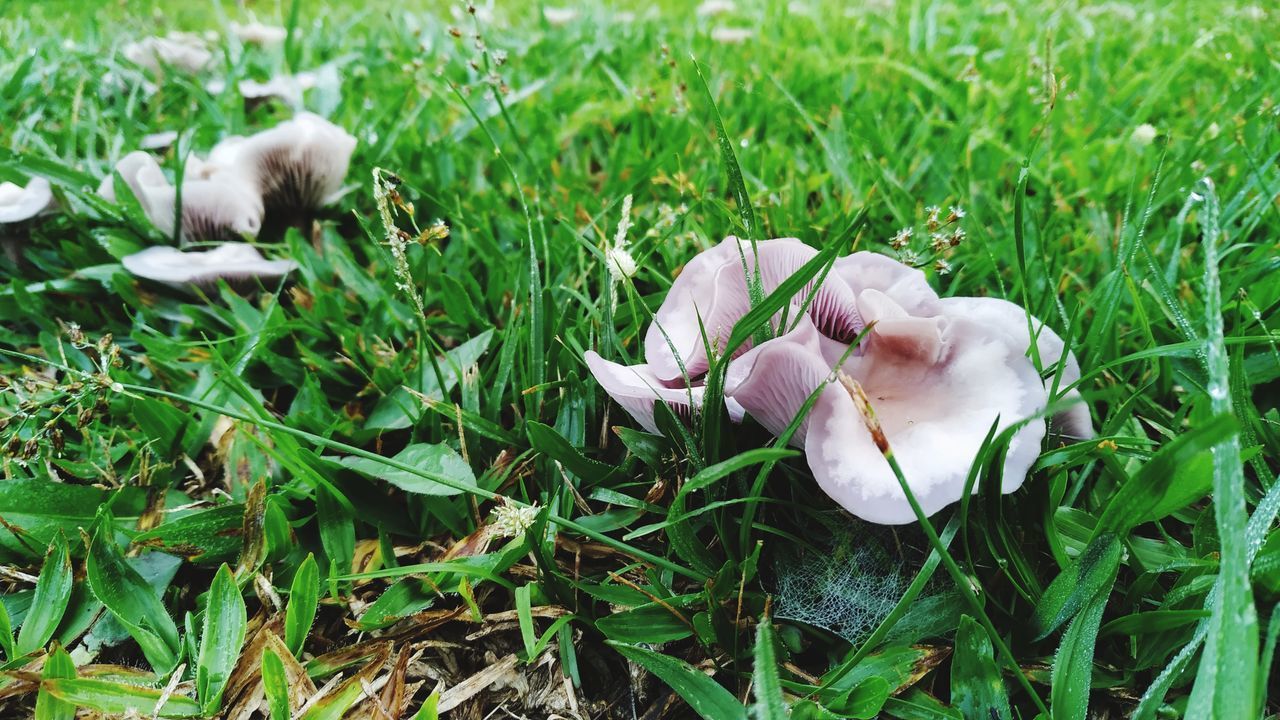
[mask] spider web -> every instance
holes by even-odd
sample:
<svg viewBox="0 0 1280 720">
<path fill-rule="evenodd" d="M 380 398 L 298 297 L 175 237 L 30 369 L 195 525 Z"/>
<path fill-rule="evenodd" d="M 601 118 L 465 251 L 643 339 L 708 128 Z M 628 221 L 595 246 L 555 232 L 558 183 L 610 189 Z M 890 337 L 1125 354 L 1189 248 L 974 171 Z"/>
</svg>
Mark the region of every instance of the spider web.
<svg viewBox="0 0 1280 720">
<path fill-rule="evenodd" d="M 775 617 L 811 625 L 831 632 L 854 644 L 864 640 L 892 610 L 911 584 L 920 564 L 918 560 L 903 556 L 915 554 L 904 549 L 894 531 L 849 521 L 846 515 L 836 520 L 823 522 L 828 540 L 813 546 L 788 549 L 777 554 L 773 562 L 776 586 Z M 924 600 L 929 588 L 917 599 Z"/>
</svg>

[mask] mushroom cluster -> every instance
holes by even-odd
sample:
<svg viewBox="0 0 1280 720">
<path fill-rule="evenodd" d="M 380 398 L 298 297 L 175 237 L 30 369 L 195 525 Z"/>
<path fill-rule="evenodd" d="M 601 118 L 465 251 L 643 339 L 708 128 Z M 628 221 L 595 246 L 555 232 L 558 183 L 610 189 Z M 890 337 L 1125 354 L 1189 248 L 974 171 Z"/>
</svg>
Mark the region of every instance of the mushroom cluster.
<svg viewBox="0 0 1280 720">
<path fill-rule="evenodd" d="M 1016 304 L 995 298 L 937 296 L 921 271 L 879 254 L 863 251 L 837 259 L 824 277 L 811 281 L 791 299 L 790 311 L 777 317 L 776 337 L 737 348 L 726 369 L 724 399 L 730 418 L 736 422 L 749 415 L 772 434 L 781 435 L 803 411 L 811 395 L 817 397 L 789 441 L 803 450 L 818 485 L 846 510 L 867 521 L 898 525 L 916 520 L 908 500 L 866 424 L 858 403 L 866 397 L 914 495 L 927 515 L 961 499 L 966 478 L 992 427 L 1012 432 L 1004 462 L 1002 492 L 1009 493 L 1021 486 L 1049 429 L 1062 438 L 1085 439 L 1093 435 L 1090 414 L 1079 393 L 1080 367 L 1059 336 Z M 770 294 L 818 252 L 795 238 L 750 243 L 731 237 L 692 259 L 674 282 L 644 340 L 647 363 L 625 367 L 587 351 L 585 361 L 600 385 L 645 429 L 655 433 L 654 403 L 665 402 L 678 416 L 689 417 L 701 407 L 705 391 L 703 384 L 717 349 L 725 347 L 735 324 L 751 309 L 749 282 Z M 1056 387 L 1052 405 L 1059 409 L 1047 423 L 1042 417 Z"/>
<path fill-rule="evenodd" d="M 114 173 L 103 179 L 98 193 L 110 202 L 117 202 L 116 175 L 134 196 L 146 217 L 163 234 L 177 237 L 182 244 L 237 241 L 256 238 L 264 223 L 298 224 L 339 195 L 357 139 L 339 127 L 314 114 L 302 112 L 270 129 L 248 137 L 231 136 L 215 145 L 206 158 L 188 157 L 179 187 L 172 183 L 154 157 L 142 151 L 131 152 L 117 163 Z M 181 282 L 182 269 L 186 270 L 186 284 L 208 284 L 220 278 L 278 277 L 286 273 L 278 261 L 267 261 L 249 245 L 239 242 L 240 250 L 202 253 L 186 252 L 188 263 L 181 262 L 182 250 L 151 248 L 125 259 L 124 266 L 135 275 L 173 284 Z M 218 272 L 219 263 L 226 261 L 225 272 Z"/>
</svg>

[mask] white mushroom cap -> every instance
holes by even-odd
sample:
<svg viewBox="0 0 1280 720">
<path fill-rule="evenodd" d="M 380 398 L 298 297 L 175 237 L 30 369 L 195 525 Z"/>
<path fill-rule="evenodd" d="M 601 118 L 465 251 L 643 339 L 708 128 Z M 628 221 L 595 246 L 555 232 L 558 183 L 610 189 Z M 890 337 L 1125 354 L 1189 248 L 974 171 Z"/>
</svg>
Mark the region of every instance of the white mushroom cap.
<svg viewBox="0 0 1280 720">
<path fill-rule="evenodd" d="M 210 154 L 210 161 L 229 167 L 233 167 L 256 179 L 265 206 L 269 209 L 305 210 L 317 208 L 335 199 L 342 186 L 356 142 L 356 138 L 318 115 L 303 112 L 273 128 L 248 137 L 230 136 L 214 147 Z"/>
<path fill-rule="evenodd" d="M 181 190 L 182 224 L 182 238 L 190 242 L 226 239 L 236 237 L 255 237 L 261 228 L 263 206 L 254 183 L 242 174 L 193 158 L 188 161 L 188 167 Z M 116 170 L 131 189 L 149 220 L 165 235 L 173 235 L 179 191 L 171 184 L 154 158 L 147 153 L 136 151 L 125 156 L 116 166 Z M 113 177 L 108 175 L 99 187 L 99 194 L 109 201 L 116 202 Z"/>
<path fill-rule="evenodd" d="M 47 209 L 53 201 L 53 197 L 49 180 L 37 176 L 30 179 L 25 187 L 9 182 L 0 183 L 0 224 L 9 224 L 29 220 Z"/>
<path fill-rule="evenodd" d="M 881 254 L 865 251 L 860 251 L 847 256 L 837 258 L 832 267 L 831 273 L 844 281 L 856 295 L 868 289 L 874 289 L 884 293 L 911 315 L 925 316 L 941 314 L 942 306 L 936 293 L 929 284 L 924 272 Z"/>
<path fill-rule="evenodd" d="M 732 12 L 736 9 L 736 4 L 730 0 L 706 0 L 696 7 L 696 14 L 701 17 L 710 17 Z"/>
<path fill-rule="evenodd" d="M 1081 370 L 1074 353 L 1067 349 L 1063 340 L 1049 327 L 1016 304 L 1002 299 L 978 297 L 953 297 L 942 300 L 944 311 L 949 315 L 965 317 L 1008 334 L 1016 347 L 1026 354 L 1031 346 L 1031 334 L 1034 328 L 1036 347 L 1041 366 L 1048 375 L 1045 380 L 1046 390 L 1053 386 L 1053 375 L 1061 362 L 1061 374 L 1057 384 L 1061 393 L 1061 402 L 1069 403 L 1069 407 L 1058 412 L 1052 417 L 1052 430 L 1064 437 L 1081 440 L 1089 439 L 1095 436 L 1089 409 L 1076 385 L 1081 380 Z"/>
<path fill-rule="evenodd" d="M 122 258 L 123 267 L 135 276 L 178 287 L 214 285 L 220 279 L 232 283 L 255 279 L 270 280 L 282 278 L 298 266 L 291 260 L 266 260 L 258 250 L 248 243 L 224 243 L 206 251 L 181 250 L 167 246 L 155 246 Z"/>
<path fill-rule="evenodd" d="M 152 72 L 161 72 L 166 66 L 190 73 L 196 73 L 203 69 L 210 63 L 212 56 L 204 40 L 196 35 L 188 33 L 171 33 L 164 37 L 150 37 L 127 45 L 122 49 L 126 59 Z"/>
<path fill-rule="evenodd" d="M 230 30 L 242 43 L 258 45 L 264 47 L 272 47 L 280 45 L 287 39 L 288 31 L 283 27 L 263 24 L 256 19 L 246 24 L 242 24 L 235 22 L 230 22 Z"/>
</svg>

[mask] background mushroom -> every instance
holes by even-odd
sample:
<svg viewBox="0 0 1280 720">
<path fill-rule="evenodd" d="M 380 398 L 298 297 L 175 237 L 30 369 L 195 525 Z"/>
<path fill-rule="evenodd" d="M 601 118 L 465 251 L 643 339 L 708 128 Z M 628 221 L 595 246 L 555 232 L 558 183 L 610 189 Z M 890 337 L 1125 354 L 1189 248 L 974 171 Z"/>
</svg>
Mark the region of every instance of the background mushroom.
<svg viewBox="0 0 1280 720">
<path fill-rule="evenodd" d="M 263 206 L 253 182 L 238 171 L 190 158 L 181 187 L 181 239 L 186 242 L 214 241 L 257 236 L 262 224 Z M 125 156 L 116 166 L 115 170 L 134 194 L 147 217 L 163 235 L 173 236 L 179 201 L 179 190 L 171 184 L 154 157 L 144 152 L 136 151 Z M 97 192 L 108 201 L 117 202 L 114 179 L 112 174 L 103 179 Z"/>
<path fill-rule="evenodd" d="M 11 182 L 0 183 L 0 242 L 7 257 L 13 262 L 17 263 L 21 250 L 21 242 L 26 233 L 28 221 L 45 211 L 54 202 L 50 184 L 47 179 L 37 176 L 31 178 L 24 187 Z"/>
<path fill-rule="evenodd" d="M 156 246 L 124 257 L 121 261 L 124 268 L 132 275 L 178 288 L 212 287 L 221 279 L 236 288 L 250 287 L 258 281 L 265 282 L 282 278 L 298 266 L 292 260 L 268 260 L 254 247 L 247 243 L 225 243 L 208 250 L 182 250 L 167 246 Z"/>
<path fill-rule="evenodd" d="M 309 219 L 311 212 L 336 199 L 342 186 L 356 142 L 355 137 L 315 114 L 303 112 L 273 128 L 248 137 L 231 136 L 218 143 L 210 153 L 210 161 L 224 166 L 236 168 L 255 181 L 270 220 L 280 219 L 290 224 L 300 224 Z"/>
<path fill-rule="evenodd" d="M 189 33 L 174 32 L 162 37 L 149 37 L 126 45 L 122 52 L 127 60 L 154 73 L 161 73 L 167 68 L 172 68 L 188 73 L 194 74 L 204 69 L 212 59 L 212 55 L 203 39 L 196 35 Z"/>
</svg>

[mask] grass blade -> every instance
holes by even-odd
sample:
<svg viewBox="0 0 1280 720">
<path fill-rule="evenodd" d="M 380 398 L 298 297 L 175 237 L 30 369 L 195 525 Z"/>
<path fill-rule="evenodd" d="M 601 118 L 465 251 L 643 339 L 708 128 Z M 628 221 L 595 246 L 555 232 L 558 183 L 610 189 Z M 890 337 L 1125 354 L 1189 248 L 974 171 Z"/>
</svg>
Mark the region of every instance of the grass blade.
<svg viewBox="0 0 1280 720">
<path fill-rule="evenodd" d="M 989 718 L 1003 720 L 1011 720 L 1012 715 L 1005 686 L 994 658 L 992 646 L 984 630 L 979 623 L 966 614 L 961 619 L 956 635 L 951 677 L 952 702 L 968 718 Z"/>
<path fill-rule="evenodd" d="M 1110 567 L 1110 577 L 1093 595 L 1078 614 L 1072 620 L 1063 636 L 1054 660 L 1051 678 L 1051 707 L 1053 720 L 1083 720 L 1087 717 L 1092 683 L 1094 653 L 1104 611 L 1119 568 L 1117 564 Z"/>
</svg>

